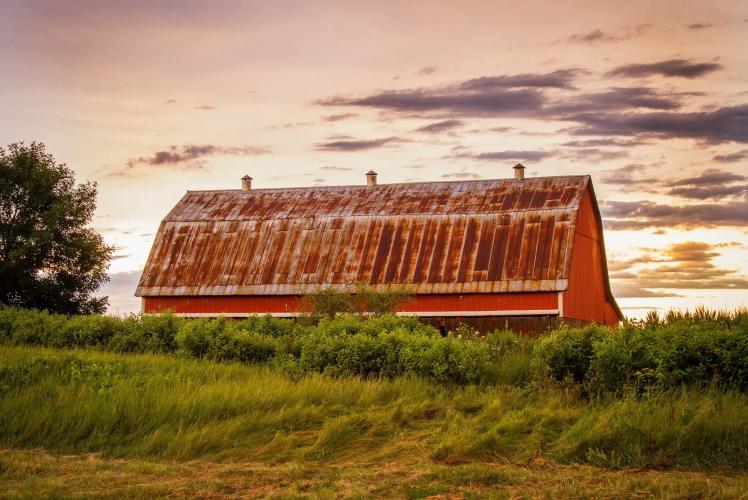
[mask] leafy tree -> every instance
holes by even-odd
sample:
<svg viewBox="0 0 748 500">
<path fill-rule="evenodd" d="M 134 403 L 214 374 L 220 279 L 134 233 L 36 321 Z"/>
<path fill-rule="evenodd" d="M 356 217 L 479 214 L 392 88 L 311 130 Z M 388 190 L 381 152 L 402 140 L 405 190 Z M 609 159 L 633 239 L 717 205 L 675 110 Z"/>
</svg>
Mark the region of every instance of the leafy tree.
<svg viewBox="0 0 748 500">
<path fill-rule="evenodd" d="M 91 296 L 107 279 L 106 270 L 114 248 L 105 244 L 100 234 L 87 227 L 95 211 L 97 188 L 95 183 L 89 182 L 76 186 L 73 171 L 64 164 L 58 163 L 41 143 L 34 142 L 27 146 L 23 143 L 10 144 L 6 149 L 0 148 L 0 303 L 14 306 L 41 309 L 67 314 L 87 314 L 104 312 L 109 298 Z"/>
<path fill-rule="evenodd" d="M 375 316 L 379 316 L 394 313 L 400 305 L 404 304 L 412 300 L 412 291 L 406 285 L 389 285 L 383 290 L 376 290 L 372 286 L 364 284 L 357 284 L 356 291 L 352 298 L 355 308 L 359 315 L 370 314 Z"/>
<path fill-rule="evenodd" d="M 383 289 L 378 290 L 367 284 L 357 284 L 354 292 L 340 291 L 332 287 L 324 288 L 305 294 L 302 300 L 302 308 L 312 320 L 326 317 L 331 319 L 340 314 L 355 314 L 360 317 L 393 314 L 399 306 L 412 300 L 412 291 L 405 285 L 390 285 Z"/>
<path fill-rule="evenodd" d="M 302 299 L 301 310 L 306 312 L 309 319 L 316 320 L 325 317 L 332 319 L 339 314 L 352 313 L 355 311 L 351 294 L 331 288 L 323 288 L 305 294 Z"/>
</svg>

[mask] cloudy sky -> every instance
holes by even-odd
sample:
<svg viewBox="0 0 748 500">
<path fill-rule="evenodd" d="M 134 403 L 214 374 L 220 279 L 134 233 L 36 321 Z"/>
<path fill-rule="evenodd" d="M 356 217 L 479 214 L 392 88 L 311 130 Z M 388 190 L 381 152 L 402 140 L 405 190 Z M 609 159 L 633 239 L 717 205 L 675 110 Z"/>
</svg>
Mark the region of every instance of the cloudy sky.
<svg viewBox="0 0 748 500">
<path fill-rule="evenodd" d="M 117 249 L 106 291 L 115 314 L 137 310 L 140 303 L 132 295 L 159 222 L 187 189 L 238 188 L 243 174 L 253 175 L 257 188 L 364 183 L 364 172 L 375 169 L 383 182 L 508 178 L 515 162 L 524 162 L 530 175 L 591 174 L 601 206 L 613 289 L 626 315 L 639 316 L 649 308 L 730 307 L 748 303 L 748 7 L 742 1 L 538 1 L 318 2 L 70 1 L 0 0 L 0 144 L 37 140 L 76 171 L 79 180 L 99 183 L 99 206 L 94 224 Z"/>
</svg>

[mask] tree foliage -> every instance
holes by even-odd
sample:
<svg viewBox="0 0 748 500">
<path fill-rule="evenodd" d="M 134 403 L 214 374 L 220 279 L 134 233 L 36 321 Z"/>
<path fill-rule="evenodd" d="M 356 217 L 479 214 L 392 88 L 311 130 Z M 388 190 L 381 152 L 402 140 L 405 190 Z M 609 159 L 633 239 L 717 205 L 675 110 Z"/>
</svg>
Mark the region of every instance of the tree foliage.
<svg viewBox="0 0 748 500">
<path fill-rule="evenodd" d="M 364 284 L 357 284 L 354 292 L 340 291 L 331 287 L 320 289 L 304 295 L 302 303 L 302 310 L 306 311 L 312 319 L 329 318 L 331 319 L 340 314 L 354 314 L 360 317 L 370 315 L 379 316 L 395 313 L 398 307 L 412 299 L 412 293 L 406 286 L 398 285 L 391 285 L 384 289 L 376 289 L 370 285 Z"/>
<path fill-rule="evenodd" d="M 93 297 L 94 292 L 108 279 L 106 271 L 113 249 L 105 243 L 99 234 L 87 226 L 92 219 L 96 206 L 97 186 L 90 181 L 76 186 L 73 171 L 64 164 L 58 163 L 41 143 L 34 142 L 27 146 L 22 143 L 10 144 L 6 149 L 0 148 L 0 302 L 8 305 L 41 309 L 67 314 L 103 313 L 108 301 L 106 297 Z"/>
</svg>

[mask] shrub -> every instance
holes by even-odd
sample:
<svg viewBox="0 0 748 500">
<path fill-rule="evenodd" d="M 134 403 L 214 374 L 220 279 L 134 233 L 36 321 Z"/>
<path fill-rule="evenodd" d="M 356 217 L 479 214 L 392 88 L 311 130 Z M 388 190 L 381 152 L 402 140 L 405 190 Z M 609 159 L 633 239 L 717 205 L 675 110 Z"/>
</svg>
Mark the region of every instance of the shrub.
<svg viewBox="0 0 748 500">
<path fill-rule="evenodd" d="M 278 351 L 277 342 L 271 338 L 255 333 L 251 333 L 243 330 L 237 331 L 228 331 L 229 345 L 233 348 L 229 351 L 234 355 L 229 359 L 240 361 L 247 363 L 257 363 L 266 362 L 276 355 Z"/>
<path fill-rule="evenodd" d="M 18 309 L 14 309 L 14 315 L 11 328 L 10 341 L 16 344 L 31 344 L 60 347 L 67 346 L 63 338 L 63 331 L 66 321 L 64 316 L 49 313 L 45 311 L 41 311 Z"/>
<path fill-rule="evenodd" d="M 390 332 L 383 332 L 373 335 L 361 332 L 347 335 L 331 334 L 324 330 L 314 332 L 304 339 L 301 351 L 300 364 L 304 370 L 346 375 L 393 377 L 405 373 L 410 373 L 443 383 L 471 384 L 492 381 L 494 377 L 489 347 L 485 342 L 443 338 L 436 334 L 418 334 L 401 328 Z"/>
<path fill-rule="evenodd" d="M 661 350 L 661 339 L 654 335 L 648 335 L 644 331 L 629 328 L 625 328 L 613 333 L 607 332 L 593 341 L 593 354 L 590 364 L 590 371 L 588 379 L 588 386 L 593 392 L 620 391 L 627 385 L 633 385 L 641 390 L 657 381 L 656 372 L 659 354 Z"/>
<path fill-rule="evenodd" d="M 306 366 L 304 354 L 317 351 L 314 357 L 323 371 L 337 373 L 341 375 L 376 376 L 392 378 L 406 372 L 402 357 L 402 350 L 413 337 L 410 333 L 404 330 L 397 330 L 393 332 L 383 332 L 376 336 L 360 333 L 351 336 L 334 338 L 329 342 L 324 342 L 320 344 L 325 351 L 315 349 L 312 345 L 315 339 L 311 336 L 305 345 L 306 349 L 302 349 L 302 366 Z M 325 367 L 321 365 L 326 361 L 333 361 Z"/>
<path fill-rule="evenodd" d="M 322 318 L 314 329 L 314 332 L 328 336 L 336 336 L 353 335 L 359 333 L 364 327 L 365 322 L 358 318 L 350 314 L 345 314 L 332 318 Z"/>
<path fill-rule="evenodd" d="M 650 314 L 645 321 L 628 323 L 618 330 L 592 326 L 580 329 L 560 329 L 539 340 L 534 349 L 535 364 L 540 367 L 540 373 L 557 380 L 568 380 L 582 385 L 591 393 L 613 392 L 622 393 L 629 386 L 641 394 L 650 386 L 666 387 L 715 385 L 726 389 L 733 388 L 748 390 L 748 315 L 739 311 L 733 315 L 712 313 L 703 311 L 691 314 L 668 314 L 663 321 L 655 314 Z"/>
<path fill-rule="evenodd" d="M 175 316 L 168 311 L 167 313 L 155 315 L 143 315 L 130 318 L 139 321 L 139 325 L 134 324 L 132 329 L 138 329 L 142 331 L 144 342 L 144 351 L 155 352 L 174 352 L 177 346 L 176 341 L 176 336 L 180 327 L 184 320 Z"/>
<path fill-rule="evenodd" d="M 702 322 L 695 324 L 674 323 L 661 329 L 656 333 L 663 337 L 661 353 L 657 369 L 657 376 L 664 385 L 669 386 L 689 384 L 704 384 L 713 383 L 724 386 L 729 383 L 743 389 L 748 389 L 745 379 L 745 374 L 748 369 L 748 361 L 745 356 L 748 339 L 748 331 L 737 328 L 725 328 L 709 322 Z"/>
<path fill-rule="evenodd" d="M 323 318 L 329 318 L 331 319 L 340 314 L 350 314 L 356 311 L 351 300 L 351 294 L 340 291 L 333 288 L 327 288 L 308 293 L 302 298 L 302 309 L 307 313 L 308 317 L 311 321 L 317 321 Z"/>
<path fill-rule="evenodd" d="M 18 312 L 16 308 L 0 306 L 0 341 L 5 342 L 9 342 L 11 339 L 14 321 Z"/>
<path fill-rule="evenodd" d="M 278 351 L 277 341 L 270 337 L 238 329 L 236 324 L 225 318 L 220 318 L 216 320 L 199 320 L 185 322 L 180 328 L 175 340 L 180 352 L 190 357 L 201 358 L 206 358 L 217 361 L 264 362 L 273 357 Z"/>
<path fill-rule="evenodd" d="M 736 334 L 726 338 L 722 347 L 723 363 L 723 367 L 721 375 L 721 381 L 725 387 L 735 387 L 743 391 L 748 391 L 748 318 L 741 327 L 736 328 Z"/>
<path fill-rule="evenodd" d="M 356 288 L 356 292 L 352 295 L 354 306 L 354 310 L 360 314 L 367 313 L 375 316 L 386 315 L 392 315 L 400 305 L 404 304 L 412 300 L 412 290 L 406 286 L 400 285 L 390 285 L 384 290 L 375 290 L 371 285 L 359 284 Z"/>
<path fill-rule="evenodd" d="M 481 382 L 490 383 L 494 382 L 496 378 L 496 367 L 491 357 L 488 345 L 484 342 L 473 340 L 463 340 L 452 338 L 443 338 L 439 336 L 431 338 L 427 337 L 413 337 L 404 347 L 402 355 L 405 370 L 441 383 L 476 384 Z"/>
<path fill-rule="evenodd" d="M 225 359 L 224 351 L 227 349 L 224 345 L 228 343 L 228 336 L 225 331 L 229 328 L 229 321 L 225 318 L 219 318 L 215 320 L 201 319 L 185 322 L 179 329 L 176 338 L 178 349 L 181 353 L 190 357 L 199 358 L 206 357 L 217 360 Z"/>
<path fill-rule="evenodd" d="M 122 319 L 119 329 L 108 342 L 107 349 L 117 352 L 137 352 L 168 353 L 175 352 L 177 348 L 176 337 L 178 331 L 184 320 L 168 312 L 160 315 L 142 315 L 138 316 L 132 315 Z"/>
<path fill-rule="evenodd" d="M 149 343 L 139 317 L 131 316 L 123 320 L 122 328 L 111 338 L 107 346 L 109 350 L 120 353 L 164 352 L 154 348 L 148 349 Z"/>
<path fill-rule="evenodd" d="M 485 340 L 494 351 L 496 354 L 500 355 L 513 352 L 520 350 L 532 350 L 532 340 L 527 337 L 520 337 L 510 330 L 497 330 L 486 335 Z"/>
<path fill-rule="evenodd" d="M 540 364 L 542 371 L 556 380 L 561 381 L 567 380 L 580 383 L 586 380 L 590 369 L 591 361 L 593 357 L 593 344 L 603 338 L 608 331 L 604 327 L 594 326 L 589 326 L 584 328 L 574 329 L 563 327 L 541 338 L 535 346 L 535 355 Z"/>
<path fill-rule="evenodd" d="M 322 319 L 314 330 L 327 335 L 350 335 L 361 333 L 372 336 L 376 336 L 382 333 L 398 330 L 413 334 L 432 336 L 440 335 L 436 329 L 419 321 L 417 317 L 411 316 L 399 316 L 391 315 L 375 316 L 364 319 L 348 314 L 344 314 L 331 319 Z"/>
<path fill-rule="evenodd" d="M 179 351 L 188 356 L 198 358 L 207 356 L 211 349 L 212 340 L 218 335 L 225 325 L 225 318 L 213 321 L 206 319 L 199 319 L 185 322 L 179 329 L 176 337 L 176 341 Z"/>
<path fill-rule="evenodd" d="M 96 315 L 92 316 L 75 316 L 66 321 L 64 327 L 61 331 L 63 335 L 63 342 L 65 347 L 75 346 L 78 347 L 98 347 L 107 345 L 114 336 L 122 330 L 122 321 L 118 318 L 110 316 L 103 316 Z"/>
<path fill-rule="evenodd" d="M 297 336 L 303 334 L 306 329 L 291 319 L 273 318 L 270 314 L 259 316 L 253 316 L 235 323 L 238 329 L 276 338 L 280 338 L 288 336 Z"/>
<path fill-rule="evenodd" d="M 393 372 L 385 366 L 384 359 L 390 357 L 395 359 L 394 368 L 399 368 L 398 357 L 398 345 L 390 343 L 385 343 L 382 338 L 366 335 L 361 333 L 347 337 L 338 339 L 337 345 L 338 349 L 334 356 L 334 370 L 342 375 L 356 375 L 364 377 L 383 374 L 383 372 Z"/>
</svg>

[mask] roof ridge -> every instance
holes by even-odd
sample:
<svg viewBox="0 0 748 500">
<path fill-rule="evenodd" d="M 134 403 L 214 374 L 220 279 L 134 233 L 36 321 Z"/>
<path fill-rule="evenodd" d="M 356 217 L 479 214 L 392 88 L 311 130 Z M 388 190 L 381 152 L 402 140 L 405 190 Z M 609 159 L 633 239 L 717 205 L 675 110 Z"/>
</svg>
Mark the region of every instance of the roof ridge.
<svg viewBox="0 0 748 500">
<path fill-rule="evenodd" d="M 448 213 L 437 213 L 409 212 L 393 214 L 345 214 L 331 215 L 325 214 L 313 216 L 267 217 L 258 217 L 215 219 L 216 218 L 207 219 L 203 218 L 199 219 L 170 219 L 168 216 L 162 220 L 165 222 L 232 222 L 242 220 L 278 220 L 315 219 L 364 217 L 379 218 L 386 218 L 414 216 L 420 216 L 430 218 L 439 217 L 479 215 L 498 215 L 516 213 L 534 212 L 559 211 L 567 210 L 574 211 L 579 208 L 579 204 L 558 207 L 528 208 L 509 209 L 498 211 L 455 211 Z"/>
<path fill-rule="evenodd" d="M 368 186 L 365 184 L 350 184 L 315 186 L 297 186 L 266 188 L 254 188 L 247 191 L 239 188 L 235 189 L 205 189 L 187 190 L 187 193 L 212 192 L 230 192 L 251 194 L 260 191 L 306 190 L 337 188 L 351 188 L 374 189 L 383 187 L 400 186 L 409 186 L 421 184 L 456 184 L 475 183 L 475 184 L 498 181 L 517 183 L 527 183 L 535 180 L 569 178 L 591 178 L 590 174 L 580 174 L 578 175 L 565 175 L 534 177 L 527 177 L 522 180 L 517 180 L 513 178 L 500 178 L 478 179 L 425 181 L 420 181 L 389 183 L 379 183 L 375 186 Z"/>
</svg>

